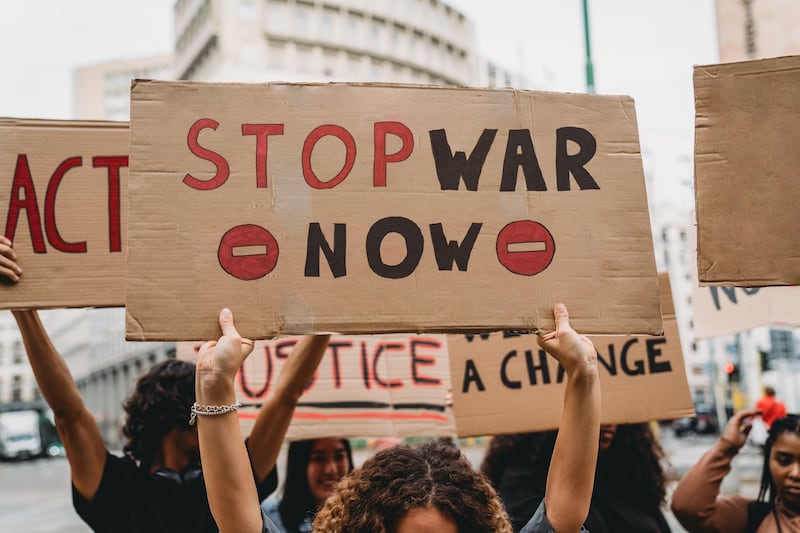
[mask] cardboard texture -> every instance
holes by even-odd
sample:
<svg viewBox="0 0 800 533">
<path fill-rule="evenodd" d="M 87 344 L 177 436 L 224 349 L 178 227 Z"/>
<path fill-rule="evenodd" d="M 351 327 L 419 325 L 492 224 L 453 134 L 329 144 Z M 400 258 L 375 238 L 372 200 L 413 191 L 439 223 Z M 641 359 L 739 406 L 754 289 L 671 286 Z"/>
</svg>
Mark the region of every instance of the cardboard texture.
<svg viewBox="0 0 800 533">
<path fill-rule="evenodd" d="M 457 430 L 460 437 L 546 430 L 558 427 L 562 409 L 565 376 L 555 360 L 540 349 L 534 335 L 518 335 L 503 332 L 480 336 L 447 335 Z M 659 274 L 665 333 L 664 337 L 622 336 L 591 336 L 599 355 L 602 398 L 602 419 L 604 423 L 632 423 L 663 419 L 673 419 L 693 414 L 693 405 L 688 385 L 668 276 Z"/>
<path fill-rule="evenodd" d="M 699 66 L 694 69 L 696 110 L 695 143 L 695 187 L 698 233 L 698 272 L 700 284 L 751 287 L 800 284 L 800 211 L 796 208 L 800 190 L 797 169 L 800 164 L 800 133 L 796 127 L 800 110 L 800 56 L 725 64 Z"/>
<path fill-rule="evenodd" d="M 3 288 L 0 309 L 123 306 L 125 302 L 126 253 L 124 248 L 127 219 L 125 202 L 128 174 L 128 123 L 109 122 L 29 120 L 5 118 L 0 120 L 0 224 L 4 235 L 13 241 L 18 263 L 23 270 L 23 281 Z"/>
<path fill-rule="evenodd" d="M 502 329 L 533 331 L 552 327 L 552 306 L 558 298 L 569 304 L 576 327 L 591 333 L 661 333 L 657 280 L 633 100 L 629 97 L 416 86 L 326 84 L 211 84 L 184 82 L 134 81 L 131 93 L 131 160 L 127 316 L 128 340 L 191 340 L 217 337 L 217 313 L 222 306 L 232 307 L 243 336 L 260 339 L 311 332 L 360 333 L 484 331 Z"/>
<path fill-rule="evenodd" d="M 299 401 L 287 435 L 289 440 L 329 437 L 455 436 L 455 427 L 452 410 L 445 405 L 450 383 L 445 337 L 438 335 L 378 335 L 372 336 L 332 336 L 327 350 L 312 381 Z M 274 389 L 284 362 L 299 337 L 287 337 L 272 341 L 258 341 L 236 378 L 236 394 L 243 407 L 239 412 L 240 424 L 244 435 L 249 435 L 259 408 Z M 196 361 L 196 351 L 202 343 L 180 342 L 177 346 L 177 358 Z"/>
</svg>

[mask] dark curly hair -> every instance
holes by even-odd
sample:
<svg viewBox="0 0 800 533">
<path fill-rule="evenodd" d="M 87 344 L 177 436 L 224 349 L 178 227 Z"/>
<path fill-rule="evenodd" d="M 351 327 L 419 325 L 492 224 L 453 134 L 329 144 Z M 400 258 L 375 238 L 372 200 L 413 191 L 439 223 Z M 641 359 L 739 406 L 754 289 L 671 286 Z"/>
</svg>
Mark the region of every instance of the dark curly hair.
<svg viewBox="0 0 800 533">
<path fill-rule="evenodd" d="M 510 533 L 512 529 L 501 503 L 494 490 L 484 475 L 474 470 L 469 462 L 454 445 L 438 441 L 430 441 L 416 447 L 400 445 L 379 452 L 340 482 L 336 490 L 316 515 L 314 522 L 314 531 L 326 533 L 385 533 L 393 530 L 409 510 L 431 506 L 454 521 L 460 533 Z"/>
<path fill-rule="evenodd" d="M 764 459 L 758 501 L 767 502 L 774 505 L 777 494 L 777 488 L 770 469 L 770 459 L 772 449 L 778 437 L 784 433 L 793 433 L 800 436 L 800 415 L 796 414 L 788 414 L 787 416 L 775 420 L 770 427 L 767 440 L 764 445 Z"/>
<path fill-rule="evenodd" d="M 305 520 L 306 516 L 314 516 L 316 512 L 316 505 L 308 483 L 307 469 L 315 442 L 320 439 L 312 439 L 291 442 L 288 449 L 286 479 L 283 494 L 278 507 L 283 525 L 290 531 L 298 530 L 301 523 Z M 340 439 L 345 449 L 348 461 L 348 472 L 352 471 L 353 465 L 352 452 L 350 442 L 346 439 Z"/>
<path fill-rule="evenodd" d="M 609 448 L 599 454 L 595 479 L 595 497 L 599 492 L 608 492 L 654 514 L 658 512 L 666 497 L 666 479 L 662 464 L 665 454 L 648 423 L 619 425 Z M 523 465 L 527 476 L 526 481 L 531 492 L 529 502 L 538 502 L 544 498 L 546 481 L 556 437 L 558 431 L 547 431 L 510 435 L 498 435 L 492 438 L 480 468 L 497 489 L 502 497 L 503 474 L 510 465 Z M 509 513 L 519 529 L 524 523 L 525 519 L 510 508 Z M 526 510 L 528 518 L 535 507 Z"/>
<path fill-rule="evenodd" d="M 126 455 L 138 461 L 145 467 L 149 467 L 162 439 L 175 427 L 190 430 L 188 423 L 192 403 L 195 396 L 195 365 L 187 361 L 170 359 L 155 364 L 143 375 L 138 379 L 134 390 L 123 404 L 127 417 L 121 432 L 126 439 L 123 450 Z"/>
</svg>

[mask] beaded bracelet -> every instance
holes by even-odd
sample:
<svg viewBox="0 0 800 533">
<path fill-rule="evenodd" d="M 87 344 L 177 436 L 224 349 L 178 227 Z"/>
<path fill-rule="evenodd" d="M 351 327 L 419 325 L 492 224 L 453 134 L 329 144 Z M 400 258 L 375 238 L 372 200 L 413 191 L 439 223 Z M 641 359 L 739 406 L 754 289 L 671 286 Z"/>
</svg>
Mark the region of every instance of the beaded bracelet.
<svg viewBox="0 0 800 533">
<path fill-rule="evenodd" d="M 189 425 L 194 425 L 196 422 L 196 415 L 221 415 L 236 411 L 243 406 L 238 400 L 231 405 L 225 405 L 219 406 L 211 405 L 207 406 L 199 405 L 195 401 L 191 407 L 191 413 L 189 421 Z"/>
</svg>

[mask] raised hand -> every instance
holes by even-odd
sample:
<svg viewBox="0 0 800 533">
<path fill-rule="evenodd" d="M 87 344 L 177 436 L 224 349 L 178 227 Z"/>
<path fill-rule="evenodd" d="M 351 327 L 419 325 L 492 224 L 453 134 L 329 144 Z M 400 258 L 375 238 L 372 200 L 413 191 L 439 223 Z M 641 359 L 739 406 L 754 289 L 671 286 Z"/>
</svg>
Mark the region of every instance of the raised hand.
<svg viewBox="0 0 800 533">
<path fill-rule="evenodd" d="M 588 337 L 580 335 L 572 328 L 569 322 L 569 315 L 566 307 L 563 303 L 559 303 L 554 306 L 554 314 L 556 329 L 552 332 L 541 335 L 537 338 L 539 346 L 559 361 L 570 376 L 573 372 L 583 369 L 595 370 L 597 365 L 597 354 L 592 342 Z"/>
<path fill-rule="evenodd" d="M 19 277 L 22 273 L 22 269 L 17 265 L 16 261 L 17 257 L 13 249 L 11 241 L 4 236 L 0 236 L 0 275 L 4 279 L 15 283 L 19 281 Z"/>
</svg>

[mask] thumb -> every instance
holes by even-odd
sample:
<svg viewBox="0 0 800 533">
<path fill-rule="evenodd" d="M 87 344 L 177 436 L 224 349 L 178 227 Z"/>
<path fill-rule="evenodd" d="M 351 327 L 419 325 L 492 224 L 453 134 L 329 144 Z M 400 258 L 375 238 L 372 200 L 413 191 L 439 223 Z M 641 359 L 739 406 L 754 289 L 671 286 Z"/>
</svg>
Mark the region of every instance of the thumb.
<svg viewBox="0 0 800 533">
<path fill-rule="evenodd" d="M 224 336 L 234 338 L 238 338 L 241 336 L 235 326 L 234 327 L 233 316 L 231 310 L 227 308 L 223 308 L 220 312 L 219 317 L 219 322 Z"/>
</svg>

